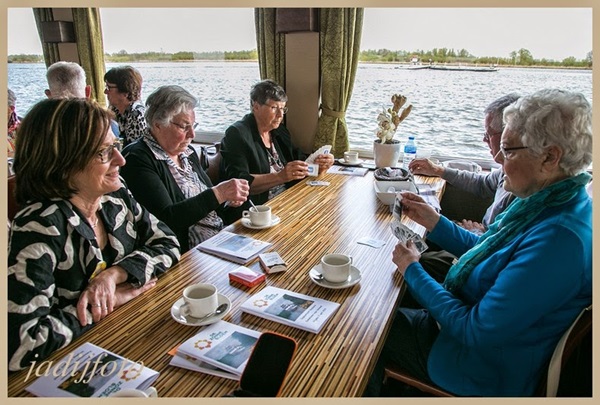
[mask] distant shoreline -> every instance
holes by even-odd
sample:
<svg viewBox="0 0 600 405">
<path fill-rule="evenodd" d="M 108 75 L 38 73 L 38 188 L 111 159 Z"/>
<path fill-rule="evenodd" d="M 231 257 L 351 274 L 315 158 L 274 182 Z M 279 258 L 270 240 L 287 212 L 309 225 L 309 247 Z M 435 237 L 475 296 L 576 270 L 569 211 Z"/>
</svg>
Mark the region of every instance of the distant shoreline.
<svg viewBox="0 0 600 405">
<path fill-rule="evenodd" d="M 196 60 L 141 60 L 122 62 L 123 66 L 130 63 L 155 63 L 159 62 L 168 63 L 183 63 L 206 62 L 224 62 L 231 63 L 250 62 L 257 63 L 258 60 L 245 59 L 235 60 L 194 59 Z M 493 66 L 499 69 L 510 68 L 508 69 L 517 68 L 553 69 L 578 70 L 584 70 L 589 71 L 593 70 L 593 67 L 554 66 L 532 65 L 528 66 L 518 65 L 495 65 Z M 413 64 L 406 62 L 369 61 L 359 61 L 358 64 L 382 64 L 406 66 L 413 66 Z M 487 67 L 490 65 L 481 64 L 459 63 L 448 63 L 446 64 L 438 64 L 438 66 L 457 66 L 480 67 Z M 18 62 L 8 61 L 9 64 L 28 64 L 45 63 L 43 62 Z M 106 60 L 106 63 L 121 63 Z"/>
</svg>

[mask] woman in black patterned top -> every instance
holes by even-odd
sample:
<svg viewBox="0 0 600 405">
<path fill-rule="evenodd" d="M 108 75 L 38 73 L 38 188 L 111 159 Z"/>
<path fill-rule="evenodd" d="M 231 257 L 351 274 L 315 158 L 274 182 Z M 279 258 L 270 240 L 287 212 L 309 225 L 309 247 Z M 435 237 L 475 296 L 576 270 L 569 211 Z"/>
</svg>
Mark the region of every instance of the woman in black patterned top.
<svg viewBox="0 0 600 405">
<path fill-rule="evenodd" d="M 115 117 L 119 125 L 119 130 L 125 146 L 142 136 L 147 127 L 144 115 L 145 109 L 144 105 L 141 101 L 142 77 L 138 70 L 130 66 L 120 66 L 111 69 L 104 75 L 105 87 L 104 93 L 105 93 L 109 102 L 111 111 L 115 114 Z"/>
<path fill-rule="evenodd" d="M 13 220 L 8 250 L 8 352 L 9 370 L 28 368 L 31 361 L 40 361 L 56 350 L 65 346 L 121 305 L 155 285 L 156 278 L 179 260 L 180 252 L 178 241 L 170 229 L 136 202 L 123 185 L 119 176 L 119 168 L 126 162 L 119 152 L 120 142 L 110 130 L 110 114 L 95 102 L 84 99 L 49 99 L 36 104 L 22 121 L 14 164 L 16 175 L 16 199 L 22 209 Z"/>
</svg>

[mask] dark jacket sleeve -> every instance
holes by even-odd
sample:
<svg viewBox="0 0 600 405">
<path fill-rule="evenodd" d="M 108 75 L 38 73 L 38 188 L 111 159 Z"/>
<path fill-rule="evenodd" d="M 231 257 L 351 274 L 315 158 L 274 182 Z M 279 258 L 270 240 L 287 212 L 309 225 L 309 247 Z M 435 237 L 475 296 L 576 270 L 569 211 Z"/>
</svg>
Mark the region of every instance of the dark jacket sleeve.
<svg viewBox="0 0 600 405">
<path fill-rule="evenodd" d="M 177 235 L 182 245 L 182 250 L 187 251 L 187 236 L 188 228 L 219 207 L 218 201 L 212 189 L 208 189 L 194 197 L 186 199 L 171 174 L 165 162 L 156 160 L 148 147 L 141 139 L 125 148 L 123 154 L 127 162 L 121 169 L 121 173 L 135 199 L 159 219 L 165 222 Z M 194 169 L 208 186 L 212 187 L 210 180 L 204 171 L 200 168 L 198 156 L 195 152 L 190 157 Z"/>
</svg>

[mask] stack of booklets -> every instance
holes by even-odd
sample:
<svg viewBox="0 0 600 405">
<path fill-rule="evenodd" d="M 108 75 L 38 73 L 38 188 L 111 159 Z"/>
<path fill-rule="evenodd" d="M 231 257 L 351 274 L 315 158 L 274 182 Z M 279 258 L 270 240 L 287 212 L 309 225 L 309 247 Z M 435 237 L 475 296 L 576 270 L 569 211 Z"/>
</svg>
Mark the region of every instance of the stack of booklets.
<svg viewBox="0 0 600 405">
<path fill-rule="evenodd" d="M 256 342 L 261 333 L 256 331 L 223 321 L 219 321 L 208 326 L 191 338 L 182 343 L 177 349 L 170 364 L 188 369 L 235 380 L 239 380 L 242 374 Z"/>
<path fill-rule="evenodd" d="M 333 314 L 339 308 L 340 304 L 333 302 L 274 287 L 268 286 L 248 299 L 241 307 L 242 311 L 270 320 L 311 332 L 318 333 Z"/>
<path fill-rule="evenodd" d="M 257 257 L 259 253 L 263 251 L 271 245 L 271 243 L 258 240 L 248 236 L 240 235 L 226 231 L 221 231 L 216 235 L 198 245 L 197 248 L 201 251 L 218 256 L 225 259 L 241 264 L 245 264 Z"/>
<path fill-rule="evenodd" d="M 107 397 L 123 389 L 137 389 L 144 390 L 150 387 L 159 376 L 158 372 L 147 367 L 141 362 L 134 362 L 99 347 L 90 343 L 86 343 L 81 346 L 59 361 L 53 364 L 52 368 L 48 370 L 48 362 L 41 362 L 43 369 L 35 375 L 42 375 L 26 388 L 31 394 L 41 397 Z"/>
</svg>

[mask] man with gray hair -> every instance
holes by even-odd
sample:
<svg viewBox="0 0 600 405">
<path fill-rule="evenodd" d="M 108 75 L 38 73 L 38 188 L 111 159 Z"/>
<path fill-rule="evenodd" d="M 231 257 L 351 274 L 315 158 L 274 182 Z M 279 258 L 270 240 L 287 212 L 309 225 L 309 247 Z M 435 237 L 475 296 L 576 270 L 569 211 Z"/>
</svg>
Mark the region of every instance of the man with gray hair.
<svg viewBox="0 0 600 405">
<path fill-rule="evenodd" d="M 432 176 L 439 176 L 458 188 L 484 198 L 494 197 L 493 201 L 486 211 L 481 223 L 467 219 L 457 222 L 462 227 L 480 235 L 485 232 L 490 224 L 494 222 L 496 216 L 505 210 L 514 198 L 513 194 L 504 189 L 504 172 L 502 168 L 485 173 L 477 173 L 466 170 L 460 170 L 436 164 L 427 159 L 414 159 L 409 166 L 411 173 Z M 487 106 L 485 110 L 483 141 L 488 145 L 491 155 L 497 163 L 501 163 L 500 142 L 502 133 L 504 128 L 503 115 L 505 108 L 517 101 L 520 96 L 515 93 L 511 93 L 495 100 Z M 420 261 L 426 271 L 435 279 L 440 282 L 444 281 L 446 274 L 456 257 L 445 250 L 436 251 L 432 249 L 427 251 L 422 254 Z M 412 305 L 410 296 L 407 300 L 403 301 L 403 305 Z"/>
<path fill-rule="evenodd" d="M 60 61 L 53 64 L 48 68 L 46 76 L 49 88 L 44 91 L 48 98 L 89 98 L 91 93 L 91 86 L 86 84 L 86 75 L 84 70 L 79 64 L 72 62 Z"/>
<path fill-rule="evenodd" d="M 46 75 L 49 88 L 44 91 L 48 98 L 90 98 L 91 92 L 91 86 L 86 84 L 86 75 L 84 70 L 78 63 L 63 61 L 57 61 L 48 68 Z M 115 136 L 120 137 L 119 127 L 115 120 L 111 120 L 111 128 Z"/>
</svg>

